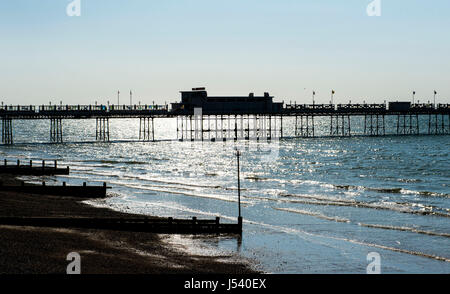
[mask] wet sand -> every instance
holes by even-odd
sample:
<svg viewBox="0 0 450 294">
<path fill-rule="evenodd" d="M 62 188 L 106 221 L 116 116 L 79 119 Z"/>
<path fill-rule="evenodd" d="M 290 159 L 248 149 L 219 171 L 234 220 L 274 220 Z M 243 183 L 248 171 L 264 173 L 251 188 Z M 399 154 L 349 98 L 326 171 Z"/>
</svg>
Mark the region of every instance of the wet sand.
<svg viewBox="0 0 450 294">
<path fill-rule="evenodd" d="M 81 257 L 81 274 L 237 274 L 256 273 L 245 262 L 239 263 L 232 262 L 232 256 L 208 256 L 190 255 L 167 244 L 161 235 L 150 233 L 141 233 L 99 230 L 42 228 L 33 227 L 5 226 L 0 225 L 0 274 L 65 274 L 67 266 L 70 262 L 66 260 L 67 254 L 71 252 L 78 252 Z M 80 202 L 87 199 L 3 192 L 0 188 L 0 216 L 61 217 L 129 217 L 135 215 L 118 212 L 105 208 L 96 208 Z M 0 179 L 4 185 L 20 184 L 14 177 L 6 175 L 0 175 Z"/>
</svg>

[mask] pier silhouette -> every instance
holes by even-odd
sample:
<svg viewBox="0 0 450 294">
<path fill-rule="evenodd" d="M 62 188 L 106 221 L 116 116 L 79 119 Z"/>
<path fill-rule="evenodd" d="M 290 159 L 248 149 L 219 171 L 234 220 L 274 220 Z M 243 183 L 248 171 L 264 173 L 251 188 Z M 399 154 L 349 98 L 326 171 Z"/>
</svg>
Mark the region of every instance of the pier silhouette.
<svg viewBox="0 0 450 294">
<path fill-rule="evenodd" d="M 393 135 L 413 135 L 421 133 L 419 119 L 428 121 L 427 130 L 422 130 L 422 134 L 435 135 L 450 135 L 450 104 L 424 104 L 405 102 L 391 102 L 380 104 L 305 104 L 273 102 L 273 97 L 267 93 L 259 97 L 251 93 L 247 96 L 229 97 L 209 97 L 204 88 L 196 88 L 191 91 L 182 91 L 182 103 L 171 103 L 171 107 L 167 105 L 46 105 L 37 106 L 29 105 L 0 105 L 0 116 L 2 120 L 2 143 L 6 145 L 13 144 L 13 120 L 50 120 L 50 143 L 64 143 L 62 120 L 73 119 L 96 119 L 96 141 L 107 142 L 111 140 L 109 121 L 116 118 L 139 118 L 139 141 L 155 141 L 155 119 L 177 118 L 177 141 L 203 141 L 252 140 L 270 140 L 274 138 L 283 138 L 285 134 L 283 119 L 294 118 L 294 137 L 315 137 L 315 118 L 320 117 L 329 117 L 329 136 L 353 136 L 351 117 L 359 116 L 363 117 L 364 126 L 363 136 L 383 136 L 387 134 L 385 119 L 388 115 L 396 119 Z"/>
</svg>

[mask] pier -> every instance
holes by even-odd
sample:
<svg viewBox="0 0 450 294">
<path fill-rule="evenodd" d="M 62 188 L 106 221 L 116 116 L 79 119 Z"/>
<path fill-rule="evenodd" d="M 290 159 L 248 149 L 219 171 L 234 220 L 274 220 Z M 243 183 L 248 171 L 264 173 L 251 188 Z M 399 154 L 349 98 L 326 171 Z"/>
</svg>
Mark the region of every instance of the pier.
<svg viewBox="0 0 450 294">
<path fill-rule="evenodd" d="M 231 97 L 209 97 L 203 88 L 196 88 L 191 91 L 182 91 L 182 103 L 171 103 L 171 107 L 164 105 L 46 105 L 37 106 L 5 105 L 0 106 L 0 116 L 2 120 L 2 143 L 7 146 L 14 143 L 13 121 L 18 120 L 30 121 L 35 120 L 50 120 L 49 143 L 64 143 L 63 121 L 70 119 L 96 119 L 95 139 L 99 142 L 111 142 L 109 119 L 128 118 L 139 118 L 139 134 L 135 141 L 150 142 L 156 141 L 155 132 L 155 123 L 156 119 L 176 118 L 176 140 L 186 141 L 270 140 L 274 138 L 284 138 L 286 134 L 286 119 L 294 120 L 293 129 L 288 131 L 294 135 L 288 137 L 307 138 L 316 137 L 317 118 L 324 117 L 329 121 L 329 136 L 350 136 L 355 135 L 351 120 L 356 117 L 361 117 L 364 124 L 362 136 L 383 136 L 389 133 L 395 135 L 414 135 L 418 134 L 437 135 L 450 135 L 450 104 L 424 104 L 405 102 L 391 102 L 380 104 L 296 104 L 272 101 L 273 97 L 267 93 L 258 97 L 251 93 L 247 96 Z M 387 116 L 395 120 L 395 125 L 388 130 L 386 123 Z M 427 121 L 425 129 L 421 129 L 419 121 Z"/>
</svg>

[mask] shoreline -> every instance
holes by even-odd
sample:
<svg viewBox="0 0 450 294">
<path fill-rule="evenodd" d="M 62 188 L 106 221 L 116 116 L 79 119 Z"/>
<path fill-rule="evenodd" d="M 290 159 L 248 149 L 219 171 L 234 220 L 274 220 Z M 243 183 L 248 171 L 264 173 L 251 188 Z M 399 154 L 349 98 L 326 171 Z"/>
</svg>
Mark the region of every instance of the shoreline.
<svg viewBox="0 0 450 294">
<path fill-rule="evenodd" d="M 189 253 L 168 242 L 164 236 L 152 233 L 140 233 L 117 231 L 87 229 L 70 229 L 6 226 L 0 225 L 0 239 L 3 244 L 0 248 L 0 274 L 65 274 L 69 263 L 66 259 L 69 252 L 78 252 L 81 257 L 81 274 L 251 274 L 258 273 L 246 261 L 236 261 L 236 255 L 202 255 Z M 26 194 L 0 191 L 0 216 L 63 217 L 143 217 L 139 215 L 120 212 L 107 208 L 95 207 L 83 202 L 89 198 L 79 198 Z M 0 179 L 6 185 L 21 184 L 13 175 L 0 175 Z"/>
</svg>

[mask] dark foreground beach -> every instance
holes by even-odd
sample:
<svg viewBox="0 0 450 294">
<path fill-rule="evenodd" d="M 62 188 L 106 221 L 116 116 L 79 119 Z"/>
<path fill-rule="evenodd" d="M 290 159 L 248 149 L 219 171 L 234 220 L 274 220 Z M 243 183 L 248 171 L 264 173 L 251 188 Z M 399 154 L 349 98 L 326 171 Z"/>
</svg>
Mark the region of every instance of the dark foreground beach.
<svg viewBox="0 0 450 294">
<path fill-rule="evenodd" d="M 161 239 L 159 235 L 151 233 L 140 233 L 99 230 L 63 229 L 11 226 L 0 226 L 0 274 L 65 274 L 67 266 L 70 262 L 66 260 L 67 254 L 71 252 L 78 252 L 81 257 L 81 274 L 203 274 L 207 273 L 216 274 L 245 274 L 254 272 L 247 264 L 231 262 L 231 256 L 206 256 L 190 255 L 180 250 L 173 248 Z M 129 217 L 134 215 L 118 212 L 104 208 L 96 208 L 80 202 L 84 199 L 39 195 L 30 195 L 0 191 L 0 216 L 61 217 Z M 13 176 L 1 175 L 0 179 L 4 185 L 19 184 Z"/>
</svg>

